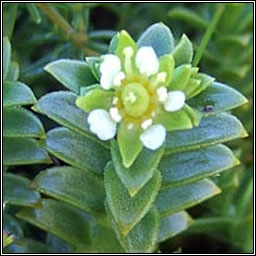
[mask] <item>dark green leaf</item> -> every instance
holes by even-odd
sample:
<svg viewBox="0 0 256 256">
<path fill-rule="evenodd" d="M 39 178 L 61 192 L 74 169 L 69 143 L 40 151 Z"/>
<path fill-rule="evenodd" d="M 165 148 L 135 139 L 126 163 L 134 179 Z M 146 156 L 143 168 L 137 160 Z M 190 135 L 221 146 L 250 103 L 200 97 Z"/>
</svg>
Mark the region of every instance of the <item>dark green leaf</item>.
<svg viewBox="0 0 256 256">
<path fill-rule="evenodd" d="M 248 102 L 247 100 L 241 93 L 234 89 L 224 84 L 217 82 L 215 82 L 211 85 L 205 90 L 197 96 L 189 100 L 189 105 L 198 110 L 202 112 L 206 115 L 213 114 L 224 111 L 230 110 L 234 108 L 238 107 Z"/>
<path fill-rule="evenodd" d="M 11 60 L 11 46 L 8 38 L 6 37 L 4 37 L 3 40 L 3 79 L 5 79 L 7 75 L 9 67 Z"/>
<path fill-rule="evenodd" d="M 40 147 L 38 142 L 34 139 L 30 138 L 4 138 L 3 141 L 3 161 L 4 165 L 21 165 L 26 164 L 47 163 L 51 163 L 51 161 L 46 151 Z"/>
<path fill-rule="evenodd" d="M 147 150 L 145 147 L 131 167 L 127 168 L 124 167 L 117 143 L 116 141 L 112 141 L 111 148 L 112 158 L 115 169 L 116 172 L 122 182 L 129 191 L 130 196 L 135 196 L 140 189 L 151 179 L 163 154 L 163 148 L 156 151 Z"/>
<path fill-rule="evenodd" d="M 3 136 L 6 137 L 36 137 L 41 138 L 45 137 L 44 129 L 40 120 L 31 112 L 25 109 L 21 108 L 4 108 L 3 111 Z"/>
<path fill-rule="evenodd" d="M 97 82 L 92 73 L 89 67 L 86 63 L 86 62 L 74 60 L 66 59 L 62 59 L 49 63 L 44 69 L 48 72 L 56 79 L 67 88 L 76 93 L 79 94 L 80 90 L 80 87 L 91 85 L 96 83 Z"/>
<path fill-rule="evenodd" d="M 176 212 L 183 210 L 198 204 L 205 200 L 218 194 L 222 191 L 210 180 L 204 179 L 194 183 L 183 185 L 173 188 L 165 188 L 160 190 L 155 203 L 162 217 L 164 217 Z"/>
<path fill-rule="evenodd" d="M 47 137 L 44 145 L 48 151 L 63 161 L 67 163 L 83 170 L 87 170 L 91 171 L 95 174 L 99 175 L 103 173 L 105 165 L 110 159 L 110 155 L 109 151 L 97 143 L 70 130 L 66 128 L 62 127 L 60 128 L 56 128 L 52 130 L 47 133 Z"/>
<path fill-rule="evenodd" d="M 31 20 L 37 24 L 40 24 L 41 22 L 41 16 L 39 11 L 34 3 L 27 3 L 26 5 L 28 10 L 30 14 Z"/>
<path fill-rule="evenodd" d="M 105 194 L 103 182 L 94 176 L 82 170 L 71 167 L 55 167 L 41 172 L 33 181 L 32 186 L 34 186 L 41 192 L 45 194 L 73 205 L 87 212 L 98 213 L 102 214 L 104 211 L 104 206 Z"/>
<path fill-rule="evenodd" d="M 10 5 L 9 3 L 7 7 L 5 4 L 5 9 L 2 14 L 3 14 L 3 36 L 6 36 L 11 39 L 12 37 L 14 27 L 16 18 L 18 3 L 11 3 Z"/>
<path fill-rule="evenodd" d="M 26 206 L 32 207 L 38 204 L 40 200 L 40 194 L 29 186 L 30 184 L 30 180 L 24 177 L 17 175 L 9 173 L 4 173 L 3 176 L 3 201 L 8 203 L 9 204 L 17 205 Z"/>
<path fill-rule="evenodd" d="M 185 230 L 193 223 L 193 219 L 190 216 L 186 211 L 182 211 L 177 213 L 176 213 L 163 218 L 161 218 L 160 227 L 160 232 L 158 240 L 160 242 L 162 242 L 180 233 Z"/>
<path fill-rule="evenodd" d="M 5 81 L 3 85 L 3 106 L 6 107 L 20 105 L 25 105 L 34 104 L 36 103 L 36 99 L 33 93 L 29 87 L 23 83 L 16 81 Z"/>
<path fill-rule="evenodd" d="M 17 81 L 19 77 L 20 73 L 20 71 L 19 66 L 17 62 L 11 61 L 8 72 L 6 76 L 6 80 L 9 81 Z"/>
<path fill-rule="evenodd" d="M 113 227 L 118 238 L 121 244 L 127 253 L 149 253 L 155 250 L 155 246 L 158 238 L 159 232 L 159 216 L 158 212 L 154 206 L 145 216 L 134 228 L 126 237 L 120 233 L 119 228 L 108 206 L 107 207 L 108 213 L 110 217 Z"/>
<path fill-rule="evenodd" d="M 53 250 L 49 247 L 43 243 L 36 240 L 31 239 L 27 238 L 23 238 L 23 239 L 16 241 L 3 251 L 6 253 L 13 254 L 46 254 L 53 253 Z"/>
<path fill-rule="evenodd" d="M 90 225 L 91 217 L 85 213 L 69 205 L 62 202 L 56 201 L 51 199 L 47 199 L 42 201 L 42 207 L 37 209 L 35 208 L 25 208 L 18 212 L 16 216 L 35 226 L 55 235 L 77 247 L 84 247 L 89 243 L 90 239 Z"/>
<path fill-rule="evenodd" d="M 21 239 L 24 236 L 22 228 L 17 219 L 12 216 L 12 215 L 4 213 L 3 216 L 3 230 L 14 237 L 15 240 Z"/>
<path fill-rule="evenodd" d="M 77 107 L 75 103 L 77 97 L 74 93 L 63 91 L 56 92 L 50 93 L 39 99 L 38 103 L 32 108 L 36 111 L 40 113 L 45 115 L 56 122 L 74 131 L 92 139 L 98 142 L 102 145 L 106 146 L 108 144 L 99 140 L 90 132 L 88 123 L 86 122 L 87 117 L 86 113 Z"/>
<path fill-rule="evenodd" d="M 125 237 L 145 215 L 149 210 L 156 197 L 161 181 L 161 177 L 159 171 L 156 171 L 153 176 L 148 182 L 134 197 L 130 197 L 129 193 L 120 180 L 114 170 L 114 167 L 112 161 L 106 166 L 105 173 L 105 187 L 107 199 L 108 204 L 113 215 L 115 220 L 120 228 L 120 231 Z"/>
<path fill-rule="evenodd" d="M 162 174 L 162 186 L 174 186 L 186 183 L 193 182 L 206 177 L 214 175 L 232 167 L 239 164 L 239 160 L 235 157 L 230 149 L 223 145 L 217 145 L 203 149 L 179 153 L 171 155 L 167 155 L 162 158 L 160 163 L 158 167 Z"/>
<path fill-rule="evenodd" d="M 153 48 L 157 55 L 159 57 L 163 55 L 171 53 L 174 47 L 174 39 L 172 33 L 169 28 L 162 23 L 156 23 L 148 28 L 139 38 L 137 43 L 139 47 L 146 46 L 150 46 Z"/>
<path fill-rule="evenodd" d="M 239 120 L 234 116 L 224 113 L 219 113 L 219 114 L 206 117 L 202 118 L 199 126 L 189 130 L 168 132 L 166 142 L 166 149 L 165 153 L 168 154 L 173 153 L 190 150 L 198 149 L 212 145 L 229 141 L 234 139 L 246 137 L 247 134 L 243 126 Z"/>
</svg>

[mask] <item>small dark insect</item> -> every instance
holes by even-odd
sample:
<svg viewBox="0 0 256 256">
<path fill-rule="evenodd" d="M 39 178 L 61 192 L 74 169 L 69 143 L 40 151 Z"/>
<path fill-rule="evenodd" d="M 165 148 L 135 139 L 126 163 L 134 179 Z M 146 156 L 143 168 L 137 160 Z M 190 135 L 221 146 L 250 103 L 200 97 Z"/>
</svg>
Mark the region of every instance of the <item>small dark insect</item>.
<svg viewBox="0 0 256 256">
<path fill-rule="evenodd" d="M 211 105 L 206 105 L 203 110 L 205 112 L 209 112 L 213 111 L 213 106 Z"/>
</svg>

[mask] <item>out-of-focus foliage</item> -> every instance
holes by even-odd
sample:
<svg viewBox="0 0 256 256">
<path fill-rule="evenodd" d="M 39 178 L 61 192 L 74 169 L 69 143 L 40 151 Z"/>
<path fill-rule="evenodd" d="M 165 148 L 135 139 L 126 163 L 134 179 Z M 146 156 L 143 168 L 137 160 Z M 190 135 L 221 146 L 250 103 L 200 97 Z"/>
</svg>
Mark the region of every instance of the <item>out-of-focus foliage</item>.
<svg viewBox="0 0 256 256">
<path fill-rule="evenodd" d="M 40 139 L 45 136 L 44 131 L 56 127 L 55 123 L 40 115 L 40 120 L 32 113 L 29 105 L 34 104 L 36 99 L 49 92 L 63 89 L 61 85 L 44 72 L 44 66 L 52 61 L 65 58 L 83 60 L 87 55 L 93 56 L 107 52 L 110 40 L 118 30 L 125 28 L 136 40 L 149 25 L 158 22 L 163 22 L 172 28 L 175 38 L 179 39 L 182 33 L 186 33 L 193 43 L 195 50 L 199 47 L 202 38 L 218 6 L 223 5 L 224 10 L 199 64 L 201 70 L 216 77 L 218 81 L 231 85 L 241 92 L 249 99 L 249 103 L 235 111 L 247 129 L 249 137 L 243 141 L 230 142 L 229 145 L 243 164 L 214 178 L 214 180 L 222 190 L 222 194 L 201 205 L 187 211 L 197 218 L 193 222 L 185 211 L 172 215 L 173 219 L 165 219 L 166 223 L 179 223 L 180 231 L 190 225 L 188 231 L 166 241 L 163 228 L 161 252 L 168 253 L 176 251 L 200 253 L 251 252 L 253 240 L 253 209 L 252 205 L 253 193 L 253 109 L 253 67 L 252 63 L 253 47 L 253 4 L 243 3 L 218 4 L 213 3 L 52 3 L 47 5 L 29 3 L 3 3 L 3 28 L 4 42 L 10 49 L 10 67 L 4 78 L 4 84 L 14 89 L 18 78 L 24 85 L 18 88 L 31 89 L 35 95 L 31 94 L 34 100 L 21 107 L 21 102 L 13 106 L 4 106 L 4 125 L 12 127 L 4 129 L 4 138 L 13 149 L 6 149 L 7 153 L 31 143 L 44 153 L 44 161 L 24 162 L 15 162 L 16 158 L 5 164 L 4 169 L 10 173 L 4 174 L 7 203 L 4 215 L 4 229 L 6 238 L 6 252 L 15 253 L 75 252 L 72 244 L 79 244 L 88 235 L 84 232 L 78 231 L 79 236 L 72 236 L 70 230 L 77 231 L 82 228 L 67 217 L 71 214 L 76 218 L 80 219 L 84 229 L 105 234 L 105 238 L 100 236 L 91 249 L 92 252 L 100 242 L 108 251 L 120 246 L 103 218 L 100 224 L 93 221 L 80 209 L 66 207 L 60 221 L 66 224 L 61 236 L 65 240 L 58 239 L 58 228 L 52 234 L 42 231 L 50 226 L 54 230 L 56 222 L 51 220 L 51 215 L 63 209 L 63 203 L 44 199 L 42 203 L 44 209 L 34 208 L 41 199 L 39 194 L 29 182 L 42 170 L 57 165 L 51 174 L 63 179 L 68 177 L 70 168 L 74 168 L 76 182 L 82 178 L 74 162 L 69 162 L 73 167 L 64 168 L 60 156 L 52 157 L 53 164 L 44 164 L 51 161 L 41 146 Z M 22 215 L 33 225 L 33 214 L 42 216 L 42 222 L 35 227 L 15 216 L 21 206 L 27 206 Z M 91 208 L 92 199 L 88 197 L 88 205 L 84 204 L 84 211 L 100 212 L 102 209 L 96 204 Z M 89 175 L 92 183 L 98 188 L 97 200 L 103 201 L 100 192 L 104 187 Z M 20 120 L 26 120 L 34 125 L 35 130 L 26 130 L 26 126 L 21 126 Z M 39 186 L 42 191 L 48 186 L 47 177 L 43 177 Z M 68 133 L 67 139 L 72 136 L 78 138 L 79 143 L 83 143 L 79 134 Z M 68 203 L 70 199 L 62 195 L 57 195 L 63 200 Z M 154 209 L 148 216 L 154 218 Z M 15 186 L 19 188 L 18 192 L 11 189 Z M 173 237 L 177 234 L 172 230 L 173 234 L 167 234 Z M 65 128 L 56 128 L 65 133 Z M 16 143 L 17 137 L 23 142 Z M 104 162 L 109 157 L 106 152 Z M 63 168 L 63 172 L 58 172 L 58 168 Z M 59 139 L 54 137 L 53 130 L 51 139 Z M 36 179 L 32 185 L 38 185 Z M 21 164 L 36 164 L 21 166 Z M 72 240 L 71 244 L 64 242 Z M 19 200 L 12 200 L 17 198 L 18 193 Z M 47 147 L 51 147 L 50 141 Z M 110 243 L 115 245 L 108 247 Z"/>
</svg>

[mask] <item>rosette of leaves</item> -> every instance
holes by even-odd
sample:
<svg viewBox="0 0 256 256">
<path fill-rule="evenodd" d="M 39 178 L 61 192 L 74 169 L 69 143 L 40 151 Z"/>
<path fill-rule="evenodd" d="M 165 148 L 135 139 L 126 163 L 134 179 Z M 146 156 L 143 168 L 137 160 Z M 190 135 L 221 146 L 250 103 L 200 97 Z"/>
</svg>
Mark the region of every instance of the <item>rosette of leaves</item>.
<svg viewBox="0 0 256 256">
<path fill-rule="evenodd" d="M 41 209 L 25 208 L 17 213 L 18 217 L 60 238 L 73 246 L 75 252 L 153 252 L 158 249 L 158 244 L 180 233 L 193 223 L 193 219 L 185 210 L 219 193 L 220 189 L 210 178 L 215 175 L 240 163 L 229 149 L 221 143 L 247 136 L 242 124 L 236 117 L 225 112 L 246 103 L 246 99 L 240 93 L 226 85 L 214 81 L 207 75 L 199 73 L 197 68 L 191 66 L 193 55 L 192 44 L 185 35 L 176 44 L 169 28 L 161 23 L 151 26 L 144 32 L 135 44 L 130 37 L 123 37 L 121 32 L 114 37 L 110 46 L 110 53 L 118 55 L 119 51 L 132 44 L 139 48 L 145 46 L 152 47 L 158 58 L 174 59 L 174 64 L 171 81 L 178 79 L 176 86 L 181 90 L 194 92 L 193 97 L 187 97 L 186 102 L 190 107 L 182 119 L 178 116 L 170 118 L 177 129 L 168 129 L 164 145 L 156 150 L 152 150 L 142 147 L 139 153 L 129 163 L 125 163 L 126 155 L 130 153 L 135 142 L 129 133 L 124 134 L 123 154 L 120 150 L 120 144 L 114 137 L 111 142 L 98 139 L 91 131 L 87 122 L 88 114 L 76 105 L 77 98 L 85 96 L 99 84 L 100 76 L 99 68 L 102 58 L 92 58 L 82 61 L 63 59 L 51 63 L 44 68 L 69 90 L 53 92 L 42 97 L 32 109 L 45 115 L 62 126 L 48 132 L 43 145 L 48 152 L 63 161 L 65 165 L 44 170 L 34 179 L 32 184 L 37 190 L 54 199 L 43 199 Z M 103 101 L 101 96 L 87 101 L 98 107 Z M 108 104 L 108 97 L 103 96 Z M 185 64 L 186 70 L 181 71 Z M 168 64 L 163 67 L 171 68 Z"/>
<path fill-rule="evenodd" d="M 17 221 L 8 210 L 9 206 L 21 207 L 23 206 L 30 207 L 34 207 L 39 204 L 41 198 L 39 192 L 29 186 L 30 180 L 18 174 L 10 173 L 8 168 L 12 169 L 16 166 L 38 164 L 47 164 L 51 162 L 47 152 L 40 145 L 40 140 L 45 137 L 45 132 L 42 124 L 37 116 L 27 109 L 28 106 L 36 103 L 36 99 L 30 88 L 22 82 L 18 81 L 19 75 L 19 67 L 17 62 L 11 60 L 11 46 L 8 38 L 4 36 L 3 41 L 3 163 L 4 167 L 3 180 L 3 201 L 6 208 L 3 219 L 4 225 L 4 229 L 3 233 L 4 241 L 3 247 L 6 247 L 15 242 L 23 237 L 23 232 Z"/>
</svg>

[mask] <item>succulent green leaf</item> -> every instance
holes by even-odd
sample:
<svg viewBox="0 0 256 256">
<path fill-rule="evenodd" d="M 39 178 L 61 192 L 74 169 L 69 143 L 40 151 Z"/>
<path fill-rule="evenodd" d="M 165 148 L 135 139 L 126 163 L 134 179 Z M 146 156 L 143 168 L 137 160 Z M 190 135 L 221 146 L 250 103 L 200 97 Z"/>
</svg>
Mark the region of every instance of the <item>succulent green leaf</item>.
<svg viewBox="0 0 256 256">
<path fill-rule="evenodd" d="M 120 242 L 126 253 L 149 253 L 154 251 L 158 237 L 159 233 L 159 216 L 158 212 L 154 206 L 134 228 L 127 236 L 122 235 L 116 222 L 108 206 L 106 208 L 116 235 Z"/>
<path fill-rule="evenodd" d="M 124 186 L 115 172 L 113 163 L 109 162 L 105 170 L 105 186 L 107 201 L 114 218 L 121 232 L 125 237 L 146 214 L 149 210 L 151 206 L 154 201 L 159 189 L 161 181 L 161 176 L 159 171 L 154 172 L 153 176 L 143 188 L 133 197 L 130 196 L 128 191 L 125 186 Z"/>
<path fill-rule="evenodd" d="M 42 193 L 52 197 L 58 200 L 63 201 L 72 205 L 80 209 L 93 214 L 100 214 L 104 213 L 104 206 L 105 194 L 103 182 L 99 179 L 93 175 L 90 175 L 89 173 L 77 168 L 66 166 L 61 167 L 56 167 L 42 171 L 36 177 L 33 181 L 31 185 L 36 188 Z"/>
<path fill-rule="evenodd" d="M 7 36 L 10 40 L 12 37 L 13 32 L 16 19 L 17 12 L 18 6 L 18 4 L 16 3 L 14 3 L 10 5 L 5 5 L 5 11 L 3 11 L 3 36 Z"/>
<path fill-rule="evenodd" d="M 17 217 L 18 217 L 41 229 L 42 229 L 70 243 L 76 247 L 84 247 L 89 244 L 90 238 L 90 222 L 92 219 L 90 216 L 80 210 L 77 209 L 72 206 L 56 200 L 48 199 L 42 201 L 42 208 L 24 208 L 17 213 Z"/>
<path fill-rule="evenodd" d="M 3 136 L 6 137 L 34 137 L 41 138 L 45 137 L 44 129 L 40 120 L 31 112 L 23 108 L 20 108 L 14 107 L 12 108 L 4 108 L 3 111 Z"/>
<path fill-rule="evenodd" d="M 4 37 L 3 40 L 3 79 L 7 79 L 6 78 L 9 68 L 11 60 L 11 45 L 9 41 L 8 37 Z"/>
<path fill-rule="evenodd" d="M 88 113 L 96 109 L 104 109 L 109 110 L 112 105 L 113 98 L 115 94 L 114 93 L 113 91 L 107 91 L 100 88 L 100 86 L 98 86 L 93 89 L 88 91 L 85 95 L 81 96 L 79 96 L 76 100 L 76 105 L 83 110 Z"/>
<path fill-rule="evenodd" d="M 172 55 L 173 54 L 166 54 L 168 55 L 164 55 L 159 58 L 159 62 L 160 66 L 159 69 L 159 73 L 161 72 L 165 72 L 167 76 L 165 82 L 164 81 L 163 85 L 168 86 L 170 84 L 173 74 L 174 67 L 175 65 L 174 59 Z"/>
<path fill-rule="evenodd" d="M 40 146 L 38 141 L 32 138 L 4 138 L 3 141 L 3 161 L 4 165 L 23 165 L 28 164 L 47 163 L 51 163 L 51 161 L 46 151 L 42 148 Z"/>
<path fill-rule="evenodd" d="M 168 86 L 168 88 L 172 91 L 179 90 L 184 91 L 186 87 L 188 82 L 191 75 L 191 70 L 192 72 L 191 65 L 189 64 L 184 64 L 174 69 L 173 74 L 173 76 L 171 82 Z"/>
<path fill-rule="evenodd" d="M 14 237 L 11 235 L 6 234 L 8 233 L 3 232 L 3 250 L 5 248 L 14 242 Z"/>
<path fill-rule="evenodd" d="M 68 129 L 63 127 L 59 127 L 52 130 L 47 133 L 47 137 L 45 141 L 44 146 L 49 152 L 63 161 L 73 166 L 81 169 L 85 171 L 87 170 L 97 175 L 102 175 L 106 164 L 110 159 L 110 155 L 109 151 L 97 143 L 72 131 Z"/>
<path fill-rule="evenodd" d="M 18 63 L 14 61 L 11 61 L 10 65 L 9 66 L 8 72 L 6 76 L 6 80 L 9 81 L 17 81 L 19 77 L 20 73 L 20 69 Z"/>
<path fill-rule="evenodd" d="M 174 48 L 172 52 L 173 57 L 175 62 L 175 66 L 177 67 L 183 64 L 190 64 L 192 60 L 193 56 L 193 46 L 191 42 L 185 34 L 183 34 L 179 42 Z"/>
<path fill-rule="evenodd" d="M 39 204 L 40 200 L 40 193 L 30 187 L 30 180 L 22 176 L 10 173 L 4 173 L 3 176 L 3 202 L 7 202 L 9 204 L 21 206 L 34 207 Z"/>
<path fill-rule="evenodd" d="M 41 15 L 38 9 L 34 3 L 26 3 L 26 6 L 29 12 L 31 20 L 35 23 L 38 24 L 42 23 L 41 22 Z"/>
<path fill-rule="evenodd" d="M 158 242 L 162 242 L 173 237 L 187 229 L 193 222 L 193 220 L 189 214 L 185 211 L 181 211 L 171 215 L 161 218 L 160 225 L 160 231 L 159 235 Z"/>
<path fill-rule="evenodd" d="M 248 102 L 248 101 L 241 93 L 234 89 L 224 84 L 218 82 L 214 82 L 202 92 L 200 94 L 193 98 L 188 101 L 191 106 L 201 112 L 205 115 L 211 114 L 215 114 L 223 111 L 227 111 L 240 106 Z"/>
<path fill-rule="evenodd" d="M 23 83 L 16 81 L 5 81 L 3 85 L 3 106 L 5 107 L 21 105 L 27 105 L 34 104 L 36 103 L 36 99 L 33 93 L 29 87 Z"/>
<path fill-rule="evenodd" d="M 17 219 L 12 216 L 11 214 L 6 214 L 4 211 L 3 216 L 3 230 L 7 231 L 7 232 L 15 237 L 15 240 L 18 240 L 25 236 L 24 235 L 23 230 L 20 224 Z M 20 175 L 19 177 L 21 177 Z"/>
<path fill-rule="evenodd" d="M 99 69 L 100 63 L 100 58 L 98 57 L 88 57 L 87 56 L 86 61 L 94 77 L 98 82 L 100 78 L 100 73 Z"/>
<path fill-rule="evenodd" d="M 190 79 L 185 90 L 187 97 L 188 95 L 188 99 L 191 98 L 192 98 L 199 94 L 203 91 L 214 82 L 215 78 L 212 77 L 208 75 L 201 73 L 199 73 L 194 76 L 194 80 L 198 81 L 202 81 L 198 84 L 194 83 L 190 83 L 190 80 L 194 81 L 191 79 Z"/>
<path fill-rule="evenodd" d="M 120 152 L 122 157 L 122 161 L 125 168 L 128 168 L 133 164 L 137 157 L 139 155 L 143 148 L 143 146 L 141 142 L 139 137 L 141 133 L 142 129 L 139 127 L 134 125 L 132 129 L 128 129 L 128 125 L 125 123 L 121 123 L 118 130 L 117 139 L 118 144 Z"/>
<path fill-rule="evenodd" d="M 188 130 L 168 132 L 165 145 L 165 153 L 167 154 L 197 149 L 229 141 L 234 139 L 241 138 L 248 136 L 241 122 L 234 116 L 230 115 L 226 113 L 219 113 L 219 114 L 206 117 L 202 118 L 199 126 Z"/>
<path fill-rule="evenodd" d="M 203 149 L 184 152 L 179 153 L 171 155 L 164 156 L 161 160 L 158 167 L 162 174 L 162 187 L 171 187 L 196 181 L 214 175 L 239 164 L 239 161 L 234 155 L 230 149 L 223 145 L 217 145 Z"/>
<path fill-rule="evenodd" d="M 71 92 L 60 91 L 56 92 L 50 93 L 42 97 L 38 102 L 33 108 L 35 111 L 45 115 L 56 122 L 70 129 L 97 142 L 106 147 L 107 147 L 107 143 L 103 142 L 99 140 L 90 132 L 88 123 L 86 122 L 87 118 L 86 113 L 77 107 L 75 103 L 77 96 Z"/>
<path fill-rule="evenodd" d="M 174 39 L 172 33 L 169 28 L 162 23 L 158 23 L 151 25 L 140 37 L 137 42 L 139 48 L 143 46 L 151 46 L 154 50 L 156 53 L 158 57 L 171 53 L 174 47 Z"/>
<path fill-rule="evenodd" d="M 185 105 L 181 110 L 170 112 L 165 111 L 163 107 L 160 107 L 154 120 L 155 123 L 159 123 L 163 125 L 166 129 L 168 131 L 173 131 L 186 129 L 190 129 L 199 124 L 200 119 L 200 115 L 186 104 Z"/>
<path fill-rule="evenodd" d="M 94 84 L 97 82 L 92 73 L 89 67 L 86 63 L 86 62 L 74 60 L 66 59 L 62 59 L 49 63 L 45 68 L 45 70 L 53 76 L 53 77 L 67 88 L 76 93 L 79 94 L 80 88 L 80 87 L 89 85 Z"/>
<path fill-rule="evenodd" d="M 50 254 L 55 252 L 50 247 L 43 243 L 38 241 L 39 240 L 35 240 L 28 238 L 22 238 L 21 240 L 15 241 L 9 246 L 4 251 L 4 253 L 13 254 Z"/>
<path fill-rule="evenodd" d="M 137 46 L 136 44 L 129 34 L 124 30 L 122 30 L 117 36 L 117 40 L 118 40 L 116 45 L 115 52 L 115 53 L 119 58 L 122 64 L 122 65 L 124 69 L 125 56 L 123 52 L 123 51 L 126 47 L 130 47 L 133 49 L 134 53 L 133 58 L 137 50 Z M 134 58 L 133 59 L 133 67 L 134 65 Z"/>
<path fill-rule="evenodd" d="M 110 42 L 109 49 L 109 53 L 110 53 L 114 54 L 116 50 L 118 43 L 118 41 L 119 33 L 116 33 L 116 35 L 112 37 L 111 41 Z"/>
<path fill-rule="evenodd" d="M 158 209 L 161 216 L 164 217 L 177 212 L 188 208 L 198 204 L 220 193 L 221 191 L 210 179 L 204 179 L 193 183 L 182 185 L 172 188 L 165 188 L 160 190 L 156 200 L 155 204 Z"/>
<path fill-rule="evenodd" d="M 122 163 L 122 159 L 117 143 L 113 140 L 111 144 L 111 149 L 112 159 L 115 169 L 116 173 L 124 185 L 128 190 L 131 197 L 135 196 L 139 190 L 143 188 L 143 187 L 152 177 L 164 152 L 163 147 L 155 151 L 152 151 L 144 148 L 135 161 L 129 168 L 125 168 Z"/>
</svg>

